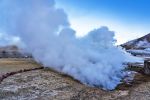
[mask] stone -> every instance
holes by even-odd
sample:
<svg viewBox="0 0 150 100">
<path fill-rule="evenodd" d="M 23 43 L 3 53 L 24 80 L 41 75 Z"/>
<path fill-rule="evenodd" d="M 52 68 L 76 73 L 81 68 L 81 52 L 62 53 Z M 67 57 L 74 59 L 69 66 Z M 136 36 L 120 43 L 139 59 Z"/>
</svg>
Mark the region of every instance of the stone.
<svg viewBox="0 0 150 100">
<path fill-rule="evenodd" d="M 144 63 L 144 74 L 149 75 L 150 75 L 150 60 L 145 60 Z"/>
</svg>

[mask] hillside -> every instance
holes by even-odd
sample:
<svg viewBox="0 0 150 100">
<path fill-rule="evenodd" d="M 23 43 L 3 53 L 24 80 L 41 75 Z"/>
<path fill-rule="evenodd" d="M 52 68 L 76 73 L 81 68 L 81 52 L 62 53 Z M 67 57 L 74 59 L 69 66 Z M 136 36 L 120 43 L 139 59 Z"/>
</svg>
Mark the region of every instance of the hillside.
<svg viewBox="0 0 150 100">
<path fill-rule="evenodd" d="M 31 54 L 24 52 L 16 46 L 14 45 L 10 45 L 8 46 L 0 47 L 0 58 L 31 58 L 32 57 Z"/>
<path fill-rule="evenodd" d="M 143 49 L 150 48 L 150 33 L 146 35 L 137 39 L 130 41 L 121 45 L 123 47 L 127 50 L 132 49 Z"/>
</svg>

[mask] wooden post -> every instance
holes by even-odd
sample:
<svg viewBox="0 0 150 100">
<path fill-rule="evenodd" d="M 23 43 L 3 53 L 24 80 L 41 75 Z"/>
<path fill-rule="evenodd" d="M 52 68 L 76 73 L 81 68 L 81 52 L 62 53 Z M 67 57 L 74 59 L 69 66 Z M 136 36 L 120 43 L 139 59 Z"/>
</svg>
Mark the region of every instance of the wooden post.
<svg viewBox="0 0 150 100">
<path fill-rule="evenodd" d="M 146 75 L 150 75 L 150 60 L 145 60 L 144 63 L 144 72 Z"/>
</svg>

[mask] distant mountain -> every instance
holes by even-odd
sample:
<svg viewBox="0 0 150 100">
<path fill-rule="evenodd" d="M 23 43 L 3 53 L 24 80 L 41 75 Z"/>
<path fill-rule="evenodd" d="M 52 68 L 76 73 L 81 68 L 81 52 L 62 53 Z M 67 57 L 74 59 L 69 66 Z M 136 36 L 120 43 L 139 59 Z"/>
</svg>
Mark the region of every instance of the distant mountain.
<svg viewBox="0 0 150 100">
<path fill-rule="evenodd" d="M 142 50 L 145 49 L 150 48 L 150 33 L 142 37 L 128 42 L 121 45 L 121 46 L 127 50 L 132 49 L 138 49 Z"/>
</svg>

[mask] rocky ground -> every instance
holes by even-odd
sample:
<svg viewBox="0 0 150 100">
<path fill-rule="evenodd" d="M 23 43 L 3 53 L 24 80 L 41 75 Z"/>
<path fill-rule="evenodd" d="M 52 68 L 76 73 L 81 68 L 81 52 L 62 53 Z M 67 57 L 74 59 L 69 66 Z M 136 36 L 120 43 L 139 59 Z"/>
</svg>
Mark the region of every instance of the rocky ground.
<svg viewBox="0 0 150 100">
<path fill-rule="evenodd" d="M 99 88 L 89 87 L 85 85 L 84 85 L 68 76 L 62 74 L 49 69 L 42 69 L 38 70 L 34 70 L 15 74 L 8 77 L 3 80 L 0 85 L 0 100 L 150 100 L 150 80 L 149 76 L 146 76 L 139 73 L 137 73 L 133 82 L 126 84 L 124 83 L 119 85 L 116 89 L 117 90 L 109 91 L 105 91 Z M 8 59 L 0 59 L 0 70 L 2 74 L 6 74 L 1 71 L 5 69 L 4 65 L 5 67 L 7 65 L 6 69 L 9 69 L 8 71 L 17 71 L 23 68 L 27 68 L 29 65 L 31 69 L 37 67 L 41 67 L 41 66 L 33 61 L 26 59 L 18 59 L 10 58 Z M 17 68 L 14 66 L 18 66 Z"/>
</svg>

